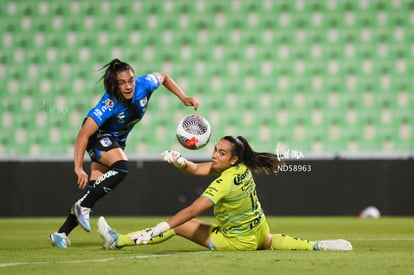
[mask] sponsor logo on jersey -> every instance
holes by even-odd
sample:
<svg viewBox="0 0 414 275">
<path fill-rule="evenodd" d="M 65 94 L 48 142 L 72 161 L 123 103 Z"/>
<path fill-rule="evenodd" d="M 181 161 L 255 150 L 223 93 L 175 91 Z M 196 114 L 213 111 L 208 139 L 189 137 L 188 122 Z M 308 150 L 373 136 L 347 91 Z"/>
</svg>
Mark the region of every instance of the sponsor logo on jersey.
<svg viewBox="0 0 414 275">
<path fill-rule="evenodd" d="M 102 120 L 101 116 L 103 115 L 102 111 L 100 109 L 96 108 L 93 112 L 94 115 L 100 120 Z"/>
<path fill-rule="evenodd" d="M 118 123 L 124 123 L 125 121 L 125 114 L 126 113 L 122 112 L 117 116 L 117 119 Z"/>
<path fill-rule="evenodd" d="M 247 170 L 243 173 L 236 176 L 233 181 L 234 181 L 234 184 L 237 185 L 241 184 L 243 180 L 249 176 L 250 174 L 248 169 L 245 169 Z"/>
<path fill-rule="evenodd" d="M 103 147 L 108 147 L 112 145 L 112 144 L 111 140 L 107 137 L 100 139 L 99 141 Z"/>
</svg>

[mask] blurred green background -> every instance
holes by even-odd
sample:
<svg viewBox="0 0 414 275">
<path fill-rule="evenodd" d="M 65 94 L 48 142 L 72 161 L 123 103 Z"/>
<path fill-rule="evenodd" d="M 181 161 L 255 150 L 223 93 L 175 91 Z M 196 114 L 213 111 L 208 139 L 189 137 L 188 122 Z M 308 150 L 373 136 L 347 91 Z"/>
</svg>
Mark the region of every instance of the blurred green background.
<svg viewBox="0 0 414 275">
<path fill-rule="evenodd" d="M 202 105 L 197 113 L 206 117 L 212 126 L 212 143 L 225 134 L 243 135 L 248 138 L 255 149 L 259 151 L 292 150 L 303 152 L 304 157 L 333 155 L 368 156 L 375 154 L 390 156 L 412 154 L 414 147 L 413 131 L 414 127 L 413 57 L 414 53 L 414 1 L 408 0 L 234 0 L 90 1 L 74 1 L 4 0 L 0 5 L 0 71 L 1 107 L 0 156 L 7 159 L 18 156 L 41 157 L 59 156 L 71 157 L 76 136 L 84 116 L 97 102 L 104 92 L 98 69 L 116 57 L 131 64 L 139 75 L 155 71 L 161 71 L 171 75 L 187 94 L 198 98 Z M 152 97 L 147 114 L 131 133 L 126 148 L 127 155 L 151 158 L 166 149 L 174 149 L 200 155 L 208 154 L 212 144 L 196 152 L 185 151 L 175 140 L 175 127 L 179 120 L 194 110 L 185 107 L 162 86 Z"/>
</svg>

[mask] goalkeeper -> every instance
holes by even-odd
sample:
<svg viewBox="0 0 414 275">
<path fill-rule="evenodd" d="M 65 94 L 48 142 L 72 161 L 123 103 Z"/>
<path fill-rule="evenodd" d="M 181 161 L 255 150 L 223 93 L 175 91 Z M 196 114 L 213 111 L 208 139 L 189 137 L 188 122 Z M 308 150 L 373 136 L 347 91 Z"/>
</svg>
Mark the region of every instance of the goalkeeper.
<svg viewBox="0 0 414 275">
<path fill-rule="evenodd" d="M 211 161 L 202 163 L 194 163 L 183 158 L 178 152 L 170 151 L 163 152 L 164 159 L 186 173 L 192 175 L 219 175 L 193 203 L 168 219 L 151 228 L 127 234 L 119 234 L 108 225 L 103 216 L 98 219 L 98 231 L 103 240 L 105 249 L 115 249 L 138 244 L 153 244 L 163 242 L 175 235 L 179 235 L 200 245 L 215 251 L 277 249 L 292 250 L 352 250 L 352 246 L 348 241 L 340 239 L 336 240 L 310 241 L 295 238 L 282 234 L 270 234 L 268 223 L 258 198 L 252 173 L 276 173 L 278 165 L 282 164 L 276 155 L 269 153 L 260 153 L 253 151 L 247 140 L 242 137 L 226 136 L 218 141 L 214 148 Z M 214 207 L 214 214 L 219 224 L 213 224 L 194 219 L 210 207 Z"/>
</svg>

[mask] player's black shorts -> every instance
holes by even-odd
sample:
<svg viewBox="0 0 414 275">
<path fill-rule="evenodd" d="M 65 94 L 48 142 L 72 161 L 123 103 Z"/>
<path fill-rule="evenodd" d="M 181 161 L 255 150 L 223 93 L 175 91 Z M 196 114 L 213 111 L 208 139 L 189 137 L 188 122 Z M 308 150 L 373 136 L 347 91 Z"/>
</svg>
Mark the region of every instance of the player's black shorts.
<svg viewBox="0 0 414 275">
<path fill-rule="evenodd" d="M 96 133 L 92 135 L 89 139 L 88 144 L 86 149 L 92 161 L 99 162 L 98 160 L 101 156 L 101 151 L 108 151 L 112 149 L 119 148 L 121 148 L 123 151 L 125 147 L 125 143 L 117 141 L 114 136 L 108 133 L 99 133 L 99 131 L 96 132 Z"/>
</svg>

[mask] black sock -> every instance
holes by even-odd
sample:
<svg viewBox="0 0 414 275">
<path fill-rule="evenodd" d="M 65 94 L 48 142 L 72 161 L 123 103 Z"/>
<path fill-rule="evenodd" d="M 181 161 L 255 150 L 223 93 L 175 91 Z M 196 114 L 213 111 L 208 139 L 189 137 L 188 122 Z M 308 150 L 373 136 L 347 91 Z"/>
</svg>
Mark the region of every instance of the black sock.
<svg viewBox="0 0 414 275">
<path fill-rule="evenodd" d="M 96 180 L 92 187 L 87 187 L 91 189 L 89 189 L 86 194 L 82 199 L 81 206 L 90 208 L 92 209 L 97 201 L 112 190 L 127 176 L 128 172 L 128 161 L 122 160 L 114 163 L 107 172 L 100 177 Z"/>
<path fill-rule="evenodd" d="M 75 215 L 70 213 L 67 218 L 63 225 L 62 225 L 58 231 L 58 233 L 66 233 L 67 237 L 73 229 L 78 225 L 78 223 L 77 219 Z"/>
<path fill-rule="evenodd" d="M 72 209 L 71 211 L 67 217 L 66 221 L 63 224 L 58 231 L 58 233 L 66 233 L 66 235 L 69 235 L 72 230 L 78 225 L 78 222 L 76 216 L 72 213 Z M 88 188 L 92 188 L 95 182 L 94 180 L 90 180 L 88 184 Z M 82 195 L 85 196 L 86 194 Z"/>
</svg>

